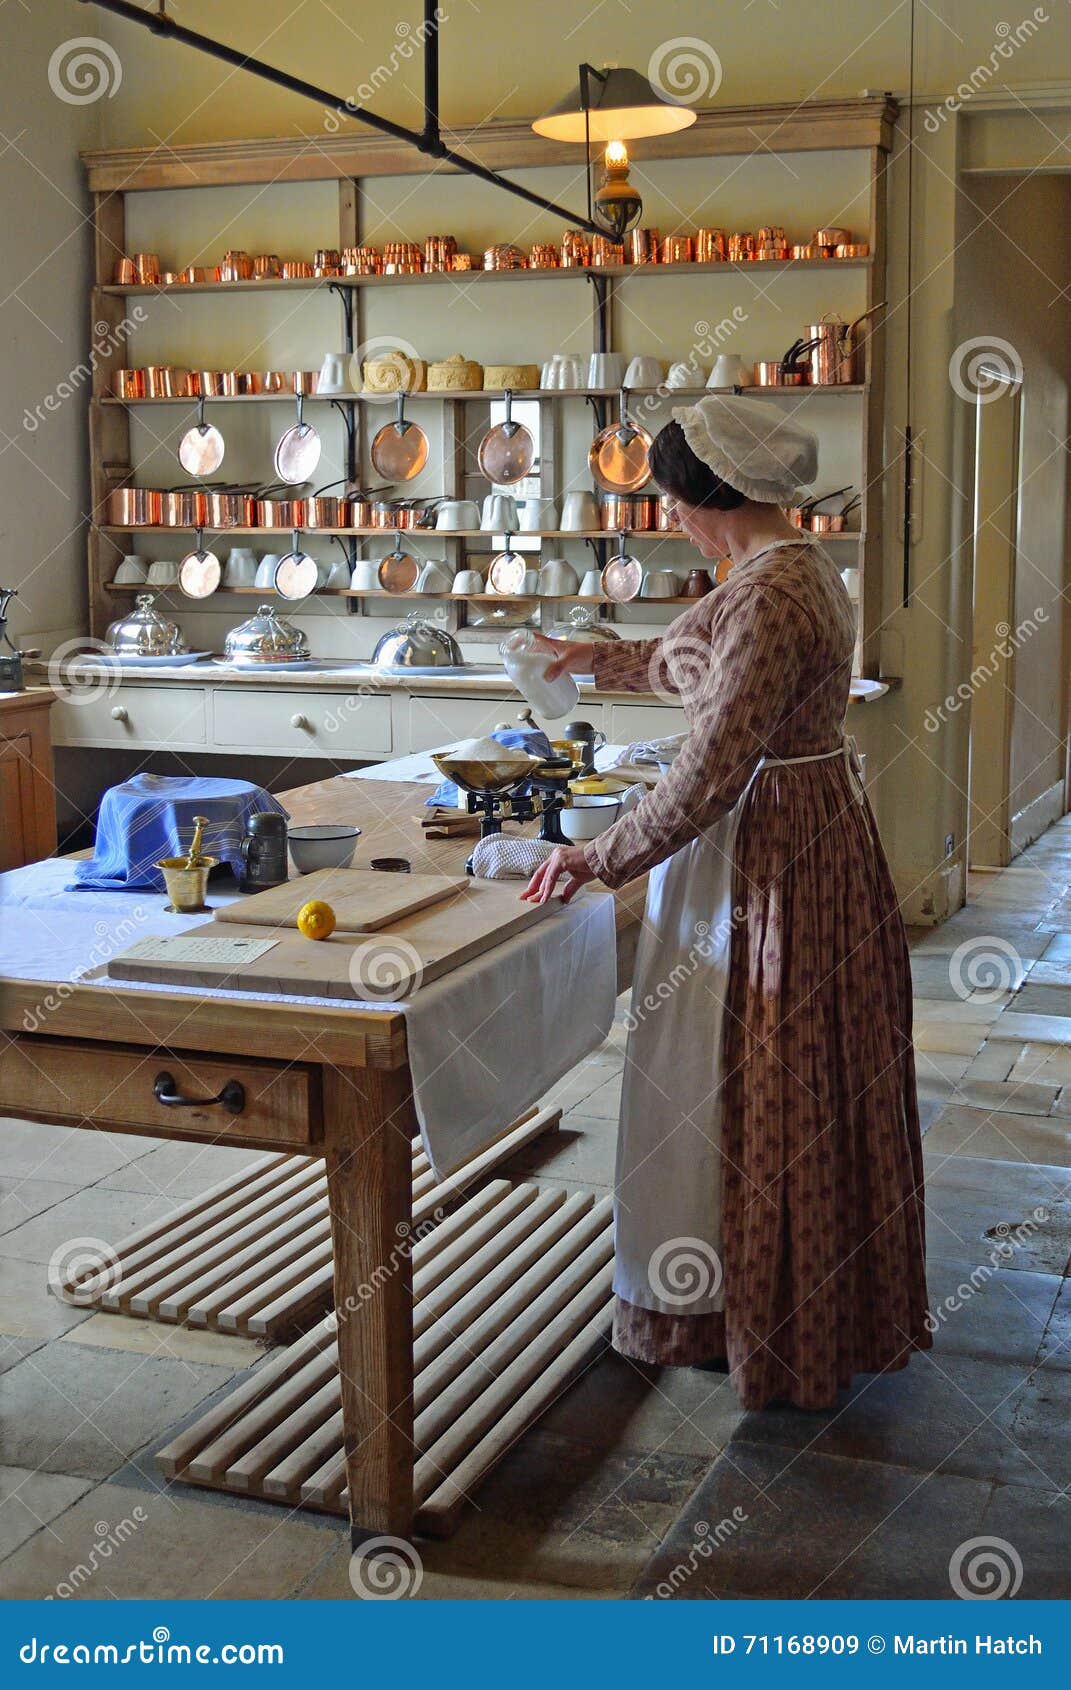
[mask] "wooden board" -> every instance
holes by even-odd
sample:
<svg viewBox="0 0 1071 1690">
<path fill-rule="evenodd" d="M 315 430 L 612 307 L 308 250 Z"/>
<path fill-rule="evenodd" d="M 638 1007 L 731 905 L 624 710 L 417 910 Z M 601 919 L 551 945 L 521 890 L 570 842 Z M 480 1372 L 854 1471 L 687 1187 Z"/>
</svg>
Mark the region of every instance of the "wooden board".
<svg viewBox="0 0 1071 1690">
<path fill-rule="evenodd" d="M 333 1266 L 324 1164 L 319 1158 L 271 1154 L 158 1221 L 92 1256 L 80 1255 L 75 1273 L 53 1289 L 61 1299 L 112 1312 L 269 1341 L 291 1336 L 332 1308 Z M 534 1140 L 560 1127 L 560 1108 L 529 1109 L 498 1137 L 445 1181 L 435 1181 L 418 1140 L 413 1145 L 413 1228 L 426 1231 L 413 1250 L 417 1284 L 427 1289 L 429 1316 L 439 1308 L 436 1276 L 422 1277 L 425 1265 L 439 1256 L 439 1275 L 464 1272 L 458 1253 L 457 1203 L 464 1194 L 475 1191 L 464 1207 L 469 1229 L 509 1190 L 504 1181 L 487 1182 L 494 1169 Z"/>
<path fill-rule="evenodd" d="M 375 932 L 394 923 L 400 919 L 467 890 L 470 877 L 419 873 L 401 874 L 349 868 L 320 870 L 294 879 L 283 885 L 236 900 L 215 910 L 215 920 L 293 929 L 299 909 L 310 900 L 326 900 L 335 911 L 337 932 Z"/>
<path fill-rule="evenodd" d="M 420 1432 L 414 1457 L 417 1531 L 447 1536 L 475 1488 L 515 1442 L 604 1348 L 612 1320 L 612 1199 L 502 1181 L 493 1205 L 474 1198 L 452 1217 L 452 1234 L 432 1258 L 416 1259 L 439 1235 L 418 1243 L 414 1263 L 414 1398 Z M 331 1317 L 267 1363 L 162 1449 L 156 1458 L 165 1475 L 200 1486 L 345 1516 L 348 1509 L 337 1348 Z"/>
<path fill-rule="evenodd" d="M 269 951 L 238 966 L 226 961 L 183 962 L 119 955 L 107 963 L 110 978 L 226 990 L 243 990 L 267 994 L 389 1003 L 403 1001 L 419 989 L 546 918 L 560 904 L 556 898 L 544 905 L 521 902 L 519 882 L 498 883 L 470 882 L 463 894 L 399 920 L 377 934 L 334 934 L 325 941 L 310 941 L 295 931 L 282 933 Z M 265 928 L 231 922 L 226 926 L 226 936 L 264 939 Z M 204 926 L 186 931 L 201 938 L 211 937 L 211 929 Z"/>
</svg>

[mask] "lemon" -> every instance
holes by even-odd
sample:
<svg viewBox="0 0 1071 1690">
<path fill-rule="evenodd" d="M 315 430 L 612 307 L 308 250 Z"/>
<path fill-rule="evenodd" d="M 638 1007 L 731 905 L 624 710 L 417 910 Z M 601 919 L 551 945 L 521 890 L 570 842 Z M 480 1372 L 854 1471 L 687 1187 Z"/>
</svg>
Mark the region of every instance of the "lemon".
<svg viewBox="0 0 1071 1690">
<path fill-rule="evenodd" d="M 306 938 L 317 941 L 326 939 L 334 932 L 336 925 L 335 912 L 330 904 L 321 900 L 312 900 L 303 905 L 299 911 L 296 920 L 297 928 Z"/>
</svg>

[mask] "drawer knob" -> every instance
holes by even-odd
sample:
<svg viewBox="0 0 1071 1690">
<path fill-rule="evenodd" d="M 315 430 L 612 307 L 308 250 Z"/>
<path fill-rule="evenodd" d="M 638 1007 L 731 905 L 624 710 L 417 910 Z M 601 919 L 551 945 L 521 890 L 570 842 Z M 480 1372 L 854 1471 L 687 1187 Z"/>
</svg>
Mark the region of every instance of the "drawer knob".
<svg viewBox="0 0 1071 1690">
<path fill-rule="evenodd" d="M 116 705 L 112 707 L 110 714 L 113 720 L 117 722 L 124 723 L 128 721 L 128 712 L 125 706 L 120 705 Z"/>
<path fill-rule="evenodd" d="M 295 713 L 290 720 L 291 727 L 298 730 L 311 730 L 311 724 L 307 716 L 301 713 Z"/>
<path fill-rule="evenodd" d="M 183 1108 L 221 1106 L 229 1113 L 236 1115 L 241 1113 L 245 1106 L 245 1087 L 237 1080 L 228 1080 L 216 1096 L 208 1098 L 193 1098 L 184 1096 L 175 1090 L 174 1076 L 169 1071 L 161 1071 L 154 1080 L 153 1093 L 157 1102 L 166 1107 Z"/>
</svg>

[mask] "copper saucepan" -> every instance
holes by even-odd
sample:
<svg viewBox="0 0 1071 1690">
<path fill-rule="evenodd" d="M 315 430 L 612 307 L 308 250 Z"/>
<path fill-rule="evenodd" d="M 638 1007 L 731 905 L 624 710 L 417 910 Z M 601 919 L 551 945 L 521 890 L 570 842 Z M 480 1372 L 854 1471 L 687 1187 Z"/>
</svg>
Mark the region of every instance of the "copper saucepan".
<svg viewBox="0 0 1071 1690">
<path fill-rule="evenodd" d="M 268 529 L 301 529 L 307 527 L 307 497 L 292 494 L 285 484 L 281 483 L 261 489 L 256 500 L 256 526 Z"/>
<path fill-rule="evenodd" d="M 164 490 L 162 495 L 163 525 L 184 528 L 204 528 L 208 526 L 208 493 L 203 490 L 184 488 Z"/>
<path fill-rule="evenodd" d="M 252 489 L 235 484 L 206 489 L 209 528 L 216 529 L 256 526 L 256 499 Z"/>
<path fill-rule="evenodd" d="M 328 491 L 329 487 L 345 486 L 345 480 L 339 480 L 319 489 L 306 500 L 306 528 L 311 529 L 331 529 L 349 526 L 350 502 L 345 494 L 333 494 Z"/>
<path fill-rule="evenodd" d="M 606 494 L 600 503 L 600 525 L 605 530 L 613 532 L 654 530 L 658 524 L 660 501 L 657 495 L 618 495 Z"/>
<path fill-rule="evenodd" d="M 127 486 L 114 489 L 107 495 L 105 507 L 108 524 L 121 527 L 150 526 L 161 526 L 163 518 L 163 496 L 160 490 Z"/>
</svg>

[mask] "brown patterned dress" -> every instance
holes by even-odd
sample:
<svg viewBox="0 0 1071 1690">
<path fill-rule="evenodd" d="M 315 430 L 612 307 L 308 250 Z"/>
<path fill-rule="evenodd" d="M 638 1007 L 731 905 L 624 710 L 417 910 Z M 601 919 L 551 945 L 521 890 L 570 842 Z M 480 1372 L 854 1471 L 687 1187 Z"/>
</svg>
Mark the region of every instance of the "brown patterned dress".
<svg viewBox="0 0 1071 1690">
<path fill-rule="evenodd" d="M 894 890 L 869 804 L 860 798 L 845 758 L 770 768 L 762 760 L 818 756 L 841 743 L 855 637 L 853 609 L 832 560 L 819 545 L 785 542 L 734 568 L 726 583 L 676 620 L 661 640 L 595 646 L 593 671 L 599 689 L 674 692 L 687 714 L 690 732 L 676 761 L 652 793 L 584 850 L 590 866 L 605 884 L 617 888 L 705 835 L 739 801 L 733 863 L 735 910 L 725 1001 L 720 1099 L 722 1309 L 676 1314 L 618 1299 L 614 1339 L 617 1350 L 642 1361 L 680 1365 L 726 1356 L 741 1402 L 751 1410 L 783 1397 L 804 1408 L 828 1407 L 856 1372 L 899 1369 L 916 1349 L 928 1348 L 921 1151 L 911 1035 L 911 985 L 906 945 Z"/>
</svg>

